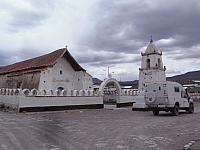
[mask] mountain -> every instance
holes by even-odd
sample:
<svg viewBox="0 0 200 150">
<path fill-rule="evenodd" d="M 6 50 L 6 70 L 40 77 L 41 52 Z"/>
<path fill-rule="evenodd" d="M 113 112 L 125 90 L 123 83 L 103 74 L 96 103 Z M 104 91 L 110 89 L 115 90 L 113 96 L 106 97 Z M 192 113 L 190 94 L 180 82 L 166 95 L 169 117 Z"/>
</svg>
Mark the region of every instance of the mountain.
<svg viewBox="0 0 200 150">
<path fill-rule="evenodd" d="M 138 80 L 133 80 L 135 81 L 121 81 L 118 83 L 122 86 L 132 86 L 132 88 L 137 88 L 138 86 Z M 92 78 L 94 86 L 95 85 L 100 85 L 103 81 L 97 78 Z"/>
<path fill-rule="evenodd" d="M 194 80 L 199 80 L 200 82 L 200 71 L 191 71 L 193 72 L 189 72 L 182 74 L 170 77 L 167 77 L 167 80 L 170 81 L 179 82 L 181 84 L 193 84 L 194 82 Z"/>
<path fill-rule="evenodd" d="M 95 85 L 99 85 L 104 81 L 99 80 L 101 79 L 96 78 L 92 78 L 94 86 Z"/>
<path fill-rule="evenodd" d="M 196 83 L 193 81 L 197 80 L 200 81 L 200 69 L 199 71 L 195 71 L 189 72 L 183 74 L 177 75 L 171 77 L 167 77 L 167 81 L 172 81 L 177 82 L 183 85 L 186 84 L 192 84 Z M 132 86 L 132 88 L 138 88 L 138 80 L 133 80 L 135 81 L 121 81 L 118 83 L 122 86 Z M 98 85 L 99 85 L 103 82 L 101 80 L 97 78 L 93 78 L 93 84 Z"/>
</svg>

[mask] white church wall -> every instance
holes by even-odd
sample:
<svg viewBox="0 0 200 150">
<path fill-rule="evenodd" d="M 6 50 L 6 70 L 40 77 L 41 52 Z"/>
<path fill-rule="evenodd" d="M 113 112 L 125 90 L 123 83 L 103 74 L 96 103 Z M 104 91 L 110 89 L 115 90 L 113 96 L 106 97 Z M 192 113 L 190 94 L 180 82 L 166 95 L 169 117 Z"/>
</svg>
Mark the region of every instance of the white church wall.
<svg viewBox="0 0 200 150">
<path fill-rule="evenodd" d="M 93 85 L 92 76 L 87 73 L 87 72 L 86 72 L 81 71 L 77 72 L 78 79 L 81 79 L 77 81 L 79 81 L 79 85 L 80 85 L 78 88 L 78 90 L 83 89 L 88 89 L 86 90 L 92 89 Z"/>
<path fill-rule="evenodd" d="M 91 89 L 92 87 L 92 78 L 88 73 L 81 71 L 74 71 L 74 70 L 67 60 L 64 58 L 59 58 L 56 64 L 52 67 L 42 71 L 41 74 L 39 87 L 40 91 L 42 89 L 50 89 L 54 90 L 54 91 L 60 87 L 64 88 L 65 90 L 72 89 L 80 90 L 81 89 Z"/>
<path fill-rule="evenodd" d="M 38 88 L 38 90 L 46 89 L 50 89 L 51 88 L 52 78 L 53 78 L 52 75 L 52 69 L 50 68 L 48 68 L 46 69 L 42 71 L 41 70 L 40 76 L 40 80 Z"/>
</svg>

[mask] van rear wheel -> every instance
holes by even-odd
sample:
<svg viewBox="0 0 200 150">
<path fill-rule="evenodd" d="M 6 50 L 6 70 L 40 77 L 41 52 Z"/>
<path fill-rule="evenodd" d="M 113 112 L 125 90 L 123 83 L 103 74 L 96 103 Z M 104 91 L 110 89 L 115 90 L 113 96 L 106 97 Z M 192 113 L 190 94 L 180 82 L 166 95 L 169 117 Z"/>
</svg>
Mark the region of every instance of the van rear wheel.
<svg viewBox="0 0 200 150">
<path fill-rule="evenodd" d="M 172 110 L 172 113 L 174 116 L 178 116 L 179 114 L 179 106 L 177 105 L 176 104 Z"/>
<path fill-rule="evenodd" d="M 153 114 L 156 116 L 160 115 L 159 114 L 159 110 L 155 109 L 153 109 Z"/>
</svg>

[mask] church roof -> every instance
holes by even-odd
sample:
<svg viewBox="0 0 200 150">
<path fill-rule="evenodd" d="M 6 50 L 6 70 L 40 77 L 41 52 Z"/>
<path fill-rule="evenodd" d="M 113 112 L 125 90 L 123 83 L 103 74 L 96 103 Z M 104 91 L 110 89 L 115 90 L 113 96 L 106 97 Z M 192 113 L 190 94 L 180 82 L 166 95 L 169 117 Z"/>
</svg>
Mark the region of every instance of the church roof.
<svg viewBox="0 0 200 150">
<path fill-rule="evenodd" d="M 20 71 L 24 71 L 38 69 L 44 68 L 52 66 L 56 63 L 58 58 L 64 57 L 71 65 L 75 71 L 87 71 L 81 67 L 72 56 L 66 48 L 61 48 L 63 49 L 59 49 L 48 54 L 37 57 L 23 61 L 19 62 L 6 66 L 0 67 L 0 74 L 4 74 L 16 72 Z"/>
<path fill-rule="evenodd" d="M 148 45 L 146 50 L 145 53 L 151 53 L 149 54 L 154 53 L 159 53 L 159 51 L 155 45 L 154 44 L 152 39 L 151 38 L 149 45 Z"/>
</svg>

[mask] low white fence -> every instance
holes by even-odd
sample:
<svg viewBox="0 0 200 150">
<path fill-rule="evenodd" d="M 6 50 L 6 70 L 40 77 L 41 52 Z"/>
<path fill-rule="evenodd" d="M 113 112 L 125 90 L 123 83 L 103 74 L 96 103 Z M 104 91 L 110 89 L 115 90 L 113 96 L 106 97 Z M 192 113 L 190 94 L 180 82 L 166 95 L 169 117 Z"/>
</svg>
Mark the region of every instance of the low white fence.
<svg viewBox="0 0 200 150">
<path fill-rule="evenodd" d="M 136 89 L 126 89 L 128 90 L 123 89 L 121 93 L 121 95 L 124 95 L 135 96 L 139 95 L 139 91 Z"/>
<path fill-rule="evenodd" d="M 32 96 L 101 96 L 101 93 L 99 92 L 97 92 L 93 90 L 61 90 L 63 91 L 58 90 L 52 91 L 54 90 L 39 90 L 39 91 L 36 89 L 28 90 L 30 89 L 7 89 L 3 88 L 1 89 L 0 90 L 0 95 L 15 95 Z"/>
<path fill-rule="evenodd" d="M 40 110 L 38 111 L 53 110 L 73 109 L 88 108 L 103 108 L 103 97 L 99 92 L 95 92 L 92 90 L 61 90 L 63 91 L 55 90 L 57 91 L 49 90 L 43 90 L 39 91 L 35 89 L 30 90 L 26 89 L 6 89 L 2 88 L 1 90 L 0 88 L 0 103 L 6 107 L 10 108 L 15 109 L 20 112 L 23 111 L 35 111 Z"/>
<path fill-rule="evenodd" d="M 133 96 L 137 96 L 139 93 L 140 92 L 136 89 L 122 89 L 119 94 L 117 91 L 104 91 L 103 93 L 106 95 L 124 95 Z"/>
</svg>

